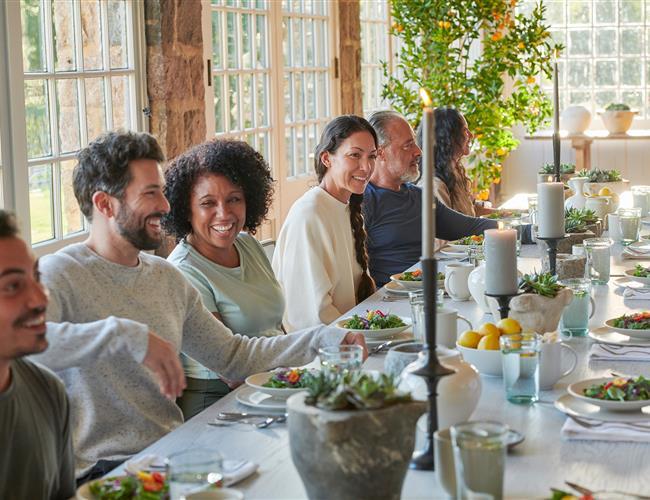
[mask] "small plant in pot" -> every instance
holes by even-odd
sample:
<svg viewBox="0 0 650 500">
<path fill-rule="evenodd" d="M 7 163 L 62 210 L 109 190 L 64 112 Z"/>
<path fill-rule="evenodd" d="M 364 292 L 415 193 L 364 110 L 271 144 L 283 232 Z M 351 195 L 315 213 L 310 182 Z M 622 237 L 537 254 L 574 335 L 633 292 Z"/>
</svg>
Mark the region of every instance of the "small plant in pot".
<svg viewBox="0 0 650 500">
<path fill-rule="evenodd" d="M 579 171 L 577 175 L 583 177 L 587 177 L 588 181 L 584 186 L 584 191 L 586 195 L 593 196 L 613 196 L 618 203 L 618 197 L 625 191 L 629 189 L 630 181 L 622 178 L 621 174 L 618 170 L 612 169 L 593 169 Z"/>
<path fill-rule="evenodd" d="M 557 277 L 547 273 L 525 274 L 520 282 L 519 288 L 523 293 L 511 299 L 509 317 L 516 319 L 524 331 L 534 331 L 541 334 L 553 331 L 557 329 L 563 310 L 571 301 L 574 292 L 557 282 Z M 495 299 L 490 298 L 490 303 L 493 316 L 499 318 L 498 306 Z"/>
<path fill-rule="evenodd" d="M 592 232 L 599 238 L 602 233 L 602 225 L 597 215 L 593 210 L 584 208 L 584 209 L 569 208 L 565 210 L 565 232 L 571 235 L 576 234 Z M 574 241 L 571 245 L 576 244 Z M 577 242 L 581 243 L 582 241 Z"/>
<path fill-rule="evenodd" d="M 555 173 L 555 167 L 553 163 L 547 163 L 541 167 L 538 172 L 538 182 L 547 182 L 549 176 L 553 176 Z M 575 165 L 570 163 L 560 163 L 560 173 L 561 181 L 566 183 L 575 173 Z"/>
<path fill-rule="evenodd" d="M 415 443 L 415 428 L 417 420 L 427 409 L 427 403 L 413 400 L 410 394 L 399 391 L 394 377 L 384 374 L 377 375 L 360 372 L 336 373 L 323 370 L 310 381 L 308 392 L 294 395 L 287 401 L 291 455 L 310 499 L 346 499 L 400 498 L 404 479 Z"/>
<path fill-rule="evenodd" d="M 610 134 L 625 134 L 631 128 L 634 117 L 638 112 L 631 110 L 629 106 L 623 103 L 611 103 L 605 107 L 605 110 L 599 113 L 602 119 L 604 125 Z"/>
</svg>

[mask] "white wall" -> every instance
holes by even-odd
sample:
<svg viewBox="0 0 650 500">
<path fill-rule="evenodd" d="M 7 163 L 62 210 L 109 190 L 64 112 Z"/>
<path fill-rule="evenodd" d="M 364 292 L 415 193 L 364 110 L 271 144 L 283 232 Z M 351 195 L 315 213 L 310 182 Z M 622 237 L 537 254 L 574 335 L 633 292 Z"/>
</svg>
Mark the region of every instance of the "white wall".
<svg viewBox="0 0 650 500">
<path fill-rule="evenodd" d="M 552 140 L 526 140 L 524 128 L 517 128 L 514 135 L 521 141 L 519 147 L 513 151 L 504 164 L 501 192 L 501 200 L 505 201 L 518 192 L 536 192 L 536 173 L 542 165 L 553 161 Z M 639 184 L 650 185 L 650 139 L 620 140 L 596 140 L 591 144 L 592 168 L 609 169 L 618 169 L 622 174 L 623 178 L 630 180 L 632 185 Z M 571 146 L 569 140 L 563 140 L 561 150 L 561 162 L 566 163 L 575 163 L 575 151 Z M 599 119 L 595 118 L 590 129 L 603 128 Z"/>
</svg>

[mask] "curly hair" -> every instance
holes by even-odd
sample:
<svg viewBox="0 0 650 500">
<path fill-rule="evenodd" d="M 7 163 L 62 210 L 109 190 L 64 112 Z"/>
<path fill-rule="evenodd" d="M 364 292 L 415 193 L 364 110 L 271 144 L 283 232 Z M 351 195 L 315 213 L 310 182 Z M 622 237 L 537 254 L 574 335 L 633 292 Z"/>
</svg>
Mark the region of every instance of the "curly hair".
<svg viewBox="0 0 650 500">
<path fill-rule="evenodd" d="M 149 159 L 159 162 L 164 162 L 164 155 L 156 139 L 151 134 L 126 131 L 112 131 L 103 134 L 98 137 L 79 152 L 77 156 L 78 162 L 73 171 L 73 190 L 81 210 L 88 221 L 92 221 L 93 204 L 92 197 L 97 191 L 102 191 L 121 200 L 131 179 L 129 163 L 136 160 Z"/>
<path fill-rule="evenodd" d="M 322 162 L 321 157 L 324 152 L 335 153 L 343 141 L 356 132 L 364 131 L 370 133 L 377 148 L 378 142 L 377 133 L 366 119 L 355 115 L 343 115 L 335 118 L 327 124 L 321 135 L 319 143 L 315 149 L 314 162 L 315 170 L 319 182 L 321 182 L 327 171 L 327 167 Z M 363 271 L 356 293 L 357 304 L 374 293 L 376 288 L 374 281 L 368 272 L 368 264 L 369 260 L 366 241 L 367 237 L 362 214 L 362 207 L 363 195 L 353 193 L 349 199 L 350 220 L 354 238 L 356 259 Z"/>
<path fill-rule="evenodd" d="M 179 240 L 192 232 L 190 198 L 193 187 L 200 177 L 210 174 L 222 175 L 235 185 L 243 189 L 246 206 L 246 217 L 244 227 L 253 235 L 265 219 L 273 200 L 274 182 L 267 163 L 261 155 L 245 142 L 236 140 L 212 140 L 197 145 L 174 159 L 165 173 L 166 184 L 164 192 L 170 204 L 170 212 L 163 217 L 162 223 L 165 230 Z"/>
</svg>

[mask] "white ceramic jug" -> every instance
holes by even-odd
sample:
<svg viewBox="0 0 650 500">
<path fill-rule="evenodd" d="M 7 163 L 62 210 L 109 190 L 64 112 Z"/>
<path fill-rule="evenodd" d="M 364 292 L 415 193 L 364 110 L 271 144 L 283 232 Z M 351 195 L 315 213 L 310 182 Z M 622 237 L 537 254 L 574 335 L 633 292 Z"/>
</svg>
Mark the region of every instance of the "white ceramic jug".
<svg viewBox="0 0 650 500">
<path fill-rule="evenodd" d="M 581 209 L 585 208 L 586 198 L 583 193 L 584 184 L 588 181 L 588 177 L 574 177 L 570 179 L 569 178 L 568 183 L 574 194 L 565 201 L 565 208 L 572 208 Z"/>
<path fill-rule="evenodd" d="M 604 221 L 606 218 L 607 214 L 613 212 L 612 208 L 613 206 L 612 202 L 611 197 L 607 196 L 592 196 L 587 198 L 586 199 L 585 208 L 589 209 L 594 211 L 596 215 Z"/>
</svg>

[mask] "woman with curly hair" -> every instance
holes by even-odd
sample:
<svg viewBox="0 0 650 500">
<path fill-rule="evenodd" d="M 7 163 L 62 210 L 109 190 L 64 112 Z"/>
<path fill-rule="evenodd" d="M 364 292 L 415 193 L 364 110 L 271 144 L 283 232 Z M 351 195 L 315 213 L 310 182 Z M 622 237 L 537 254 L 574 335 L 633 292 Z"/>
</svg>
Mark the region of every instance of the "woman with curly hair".
<svg viewBox="0 0 650 500">
<path fill-rule="evenodd" d="M 316 325 L 320 323 L 329 324 L 375 291 L 375 284 L 368 272 L 368 257 L 366 245 L 366 234 L 361 213 L 363 194 L 373 171 L 377 150 L 377 136 L 371 125 L 363 118 L 351 114 L 334 118 L 325 128 L 315 149 L 315 169 L 319 183 L 294 203 L 290 210 L 279 235 L 273 260 L 273 268 L 283 288 L 287 302 L 285 325 L 292 330 Z"/>
<path fill-rule="evenodd" d="M 483 207 L 483 203 L 475 200 L 472 194 L 471 182 L 461 161 L 463 157 L 469 155 L 472 141 L 474 137 L 467 124 L 466 120 L 458 110 L 448 107 L 435 109 L 436 146 L 434 151 L 435 165 L 434 195 L 443 203 L 450 208 L 469 216 L 476 216 L 491 212 L 491 210 Z M 417 132 L 418 145 L 423 148 L 422 131 L 421 125 Z"/>
<path fill-rule="evenodd" d="M 282 318 L 285 304 L 280 286 L 274 275 L 267 257 L 260 243 L 252 236 L 265 218 L 272 201 L 273 181 L 264 158 L 245 142 L 230 140 L 213 140 L 194 147 L 174 160 L 165 174 L 166 180 L 165 194 L 170 203 L 170 211 L 162 220 L 164 229 L 176 237 L 178 244 L 167 259 L 179 268 L 201 294 L 204 305 L 220 320 L 233 331 L 246 332 L 250 336 L 272 336 L 282 334 Z M 230 391 L 230 383 L 186 355 L 182 355 L 188 387 L 177 401 L 187 420 Z"/>
</svg>

